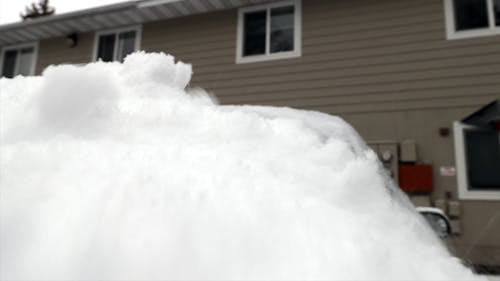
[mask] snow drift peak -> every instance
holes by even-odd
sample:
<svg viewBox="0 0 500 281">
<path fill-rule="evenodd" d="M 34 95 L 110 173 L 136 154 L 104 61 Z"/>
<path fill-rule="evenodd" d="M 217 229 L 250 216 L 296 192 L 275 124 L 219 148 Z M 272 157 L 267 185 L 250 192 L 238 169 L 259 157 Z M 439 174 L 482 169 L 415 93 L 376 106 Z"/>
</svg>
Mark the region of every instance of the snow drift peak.
<svg viewBox="0 0 500 281">
<path fill-rule="evenodd" d="M 132 81 L 135 83 L 153 83 L 170 87 L 180 90 L 184 89 L 188 84 L 191 79 L 192 73 L 192 69 L 191 65 L 180 62 L 175 63 L 175 60 L 173 56 L 162 53 L 149 53 L 147 54 L 143 51 L 132 54 L 126 57 L 123 64 L 122 75 L 128 81 Z"/>
<path fill-rule="evenodd" d="M 5 110 L 14 112 L 8 114 L 0 129 L 2 139 L 18 139 L 49 138 L 60 135 L 89 138 L 102 136 L 105 131 L 111 131 L 119 114 L 125 114 L 142 104 L 140 109 L 145 111 L 157 109 L 159 104 L 166 110 L 178 102 L 190 103 L 194 102 L 212 104 L 211 99 L 203 92 L 197 91 L 195 95 L 188 96 L 184 90 L 189 83 L 192 73 L 191 65 L 175 61 L 173 56 L 162 53 L 154 53 L 136 52 L 126 57 L 123 63 L 99 61 L 83 65 L 53 65 L 46 68 L 39 78 L 20 78 L 16 79 L 30 79 L 30 83 L 6 83 L 8 79 L 1 79 L 4 90 L 2 94 L 2 102 L 8 105 Z M 149 100 L 155 98 L 155 103 Z"/>
</svg>

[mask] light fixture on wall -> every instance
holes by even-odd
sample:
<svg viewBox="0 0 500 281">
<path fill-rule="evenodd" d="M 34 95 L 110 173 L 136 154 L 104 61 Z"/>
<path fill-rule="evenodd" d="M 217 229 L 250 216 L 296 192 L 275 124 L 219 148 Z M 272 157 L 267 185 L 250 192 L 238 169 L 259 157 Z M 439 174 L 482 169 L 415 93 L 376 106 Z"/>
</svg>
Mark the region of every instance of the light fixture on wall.
<svg viewBox="0 0 500 281">
<path fill-rule="evenodd" d="M 78 41 L 78 37 L 76 33 L 70 33 L 66 38 L 66 42 L 69 47 L 72 48 L 76 46 Z"/>
</svg>

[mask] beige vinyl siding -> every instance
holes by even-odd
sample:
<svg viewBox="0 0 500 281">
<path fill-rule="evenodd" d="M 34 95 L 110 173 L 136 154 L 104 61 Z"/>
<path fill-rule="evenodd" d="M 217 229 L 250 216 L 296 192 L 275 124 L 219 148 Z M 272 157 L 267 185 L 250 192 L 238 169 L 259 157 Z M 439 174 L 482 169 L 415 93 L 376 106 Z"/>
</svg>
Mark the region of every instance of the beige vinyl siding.
<svg viewBox="0 0 500 281">
<path fill-rule="evenodd" d="M 177 59 L 192 63 L 194 67 L 192 86 L 200 86 L 213 92 L 222 103 L 244 103 L 288 106 L 315 109 L 338 114 L 377 111 L 397 111 L 453 107 L 478 106 L 500 96 L 500 36 L 448 41 L 445 37 L 445 27 L 443 5 L 442 1 L 428 0 L 417 1 L 385 0 L 356 0 L 342 1 L 308 0 L 303 2 L 303 54 L 301 58 L 246 64 L 235 64 L 237 14 L 235 10 L 148 24 L 144 26 L 143 49 L 153 51 L 162 51 L 174 54 Z"/>
<path fill-rule="evenodd" d="M 38 60 L 36 66 L 36 73 L 39 74 L 48 66 L 54 64 L 77 64 L 90 62 L 94 45 L 94 32 L 88 33 L 78 34 L 78 39 L 77 46 L 72 48 L 68 47 L 65 37 L 61 37 L 42 40 L 39 43 L 39 49 Z"/>
</svg>

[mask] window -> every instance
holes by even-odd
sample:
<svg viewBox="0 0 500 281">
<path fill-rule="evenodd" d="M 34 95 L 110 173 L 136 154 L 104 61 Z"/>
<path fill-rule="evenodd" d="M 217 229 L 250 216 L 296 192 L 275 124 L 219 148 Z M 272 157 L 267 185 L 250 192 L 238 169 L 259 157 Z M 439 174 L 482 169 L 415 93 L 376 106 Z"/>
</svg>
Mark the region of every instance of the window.
<svg viewBox="0 0 500 281">
<path fill-rule="evenodd" d="M 500 200 L 500 130 L 486 129 L 464 124 L 460 122 L 455 122 L 454 126 L 455 148 L 457 171 L 458 188 L 460 198 L 465 199 Z"/>
<path fill-rule="evenodd" d="M 236 59 L 237 63 L 244 63 L 298 57 L 301 55 L 301 11 L 300 0 L 286 1 L 244 8 L 239 9 L 237 53 Z"/>
<path fill-rule="evenodd" d="M 447 30 L 447 35 L 448 39 L 455 39 L 500 34 L 500 0 L 445 0 L 445 11 Z"/>
<path fill-rule="evenodd" d="M 139 49 L 140 27 L 138 26 L 131 28 L 124 28 L 115 30 L 100 32 L 96 34 L 96 38 L 95 49 L 93 57 L 94 61 L 99 59 L 106 62 L 113 61 L 122 61 L 129 54 Z"/>
<path fill-rule="evenodd" d="M 12 78 L 18 75 L 28 76 L 29 75 L 33 75 L 35 66 L 37 48 L 37 44 L 30 43 L 32 44 L 26 44 L 7 47 L 3 49 L 1 59 L 1 76 L 3 77 Z"/>
</svg>

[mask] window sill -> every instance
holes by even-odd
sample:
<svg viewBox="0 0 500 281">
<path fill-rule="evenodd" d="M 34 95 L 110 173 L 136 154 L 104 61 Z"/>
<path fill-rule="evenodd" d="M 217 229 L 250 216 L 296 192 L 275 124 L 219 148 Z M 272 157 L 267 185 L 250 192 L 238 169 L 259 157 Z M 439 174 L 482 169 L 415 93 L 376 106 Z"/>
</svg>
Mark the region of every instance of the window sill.
<svg viewBox="0 0 500 281">
<path fill-rule="evenodd" d="M 500 192 L 496 191 L 476 191 L 466 190 L 464 191 L 459 189 L 459 198 L 465 200 L 487 200 L 491 201 L 500 200 Z"/>
<path fill-rule="evenodd" d="M 493 29 L 489 28 L 479 29 L 474 30 L 460 31 L 448 32 L 447 35 L 447 39 L 450 40 L 462 39 L 471 38 L 482 37 L 500 35 L 500 27 L 497 27 Z"/>
<path fill-rule="evenodd" d="M 275 60 L 288 59 L 301 57 L 301 52 L 297 50 L 295 51 L 278 53 L 269 55 L 257 55 L 244 57 L 238 56 L 236 59 L 236 63 L 239 64 L 253 63 L 260 62 L 271 61 Z"/>
</svg>

